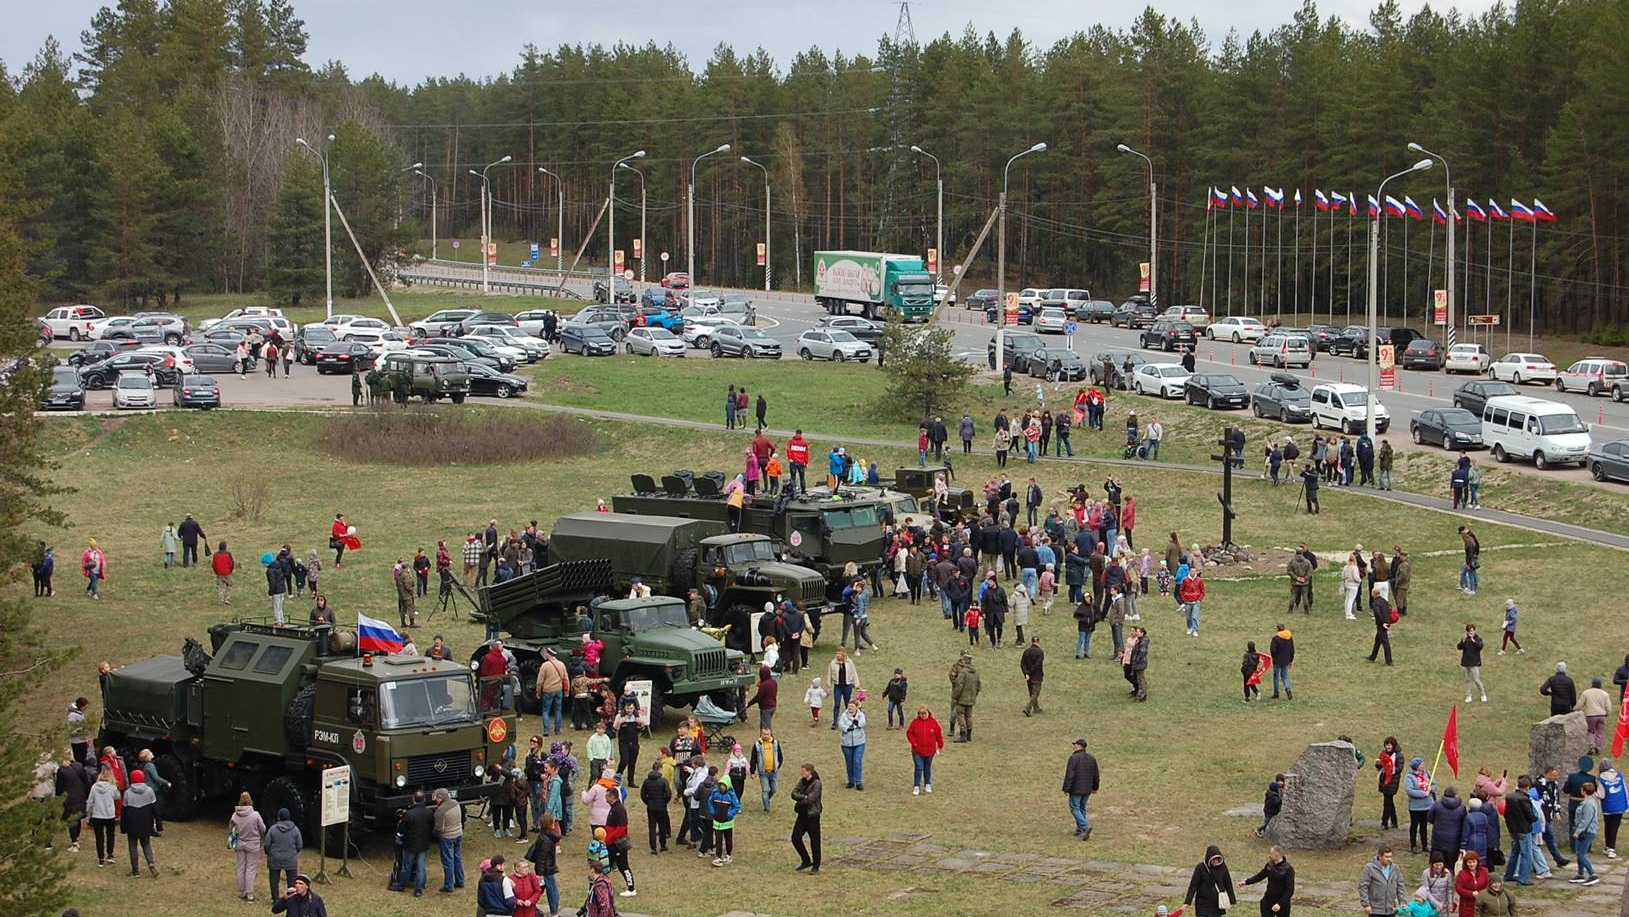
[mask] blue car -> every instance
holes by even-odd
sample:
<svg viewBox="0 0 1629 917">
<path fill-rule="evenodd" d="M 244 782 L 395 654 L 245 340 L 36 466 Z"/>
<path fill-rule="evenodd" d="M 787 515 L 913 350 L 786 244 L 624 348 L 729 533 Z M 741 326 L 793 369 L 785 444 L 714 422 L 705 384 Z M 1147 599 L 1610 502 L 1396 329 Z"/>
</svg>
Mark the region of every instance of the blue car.
<svg viewBox="0 0 1629 917">
<path fill-rule="evenodd" d="M 668 289 L 660 286 L 652 286 L 647 288 L 641 296 L 639 304 L 642 308 L 667 310 L 677 312 L 680 307 L 677 296 L 673 296 Z"/>
<path fill-rule="evenodd" d="M 659 306 L 655 307 L 643 304 L 639 307 L 641 320 L 640 324 L 646 327 L 663 327 L 676 335 L 681 335 L 685 325 L 685 320 L 681 314 Z"/>
<path fill-rule="evenodd" d="M 1034 325 L 1034 314 L 1030 305 L 1022 302 L 1018 305 L 1017 320 L 1018 325 Z M 985 310 L 986 319 L 989 324 L 996 324 L 1005 315 L 1005 307 L 992 304 Z"/>
</svg>

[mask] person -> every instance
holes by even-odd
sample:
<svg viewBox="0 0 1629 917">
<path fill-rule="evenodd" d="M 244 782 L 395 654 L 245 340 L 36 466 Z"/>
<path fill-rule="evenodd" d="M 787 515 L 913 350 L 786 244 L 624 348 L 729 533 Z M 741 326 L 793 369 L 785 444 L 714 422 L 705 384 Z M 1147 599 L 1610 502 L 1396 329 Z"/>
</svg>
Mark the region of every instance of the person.
<svg viewBox="0 0 1629 917">
<path fill-rule="evenodd" d="M 1274 844 L 1269 850 L 1267 861 L 1258 873 L 1238 882 L 1237 887 L 1242 888 L 1265 880 L 1267 884 L 1259 904 L 1261 917 L 1291 917 L 1291 906 L 1295 888 L 1295 869 L 1288 860 L 1282 847 Z"/>
<path fill-rule="evenodd" d="M 1020 667 L 1027 687 L 1028 701 L 1022 712 L 1026 717 L 1044 712 L 1040 709 L 1039 700 L 1044 678 L 1044 651 L 1040 645 L 1040 637 L 1032 634 L 1029 645 L 1024 651 L 1020 660 Z"/>
<path fill-rule="evenodd" d="M 547 902 L 549 917 L 554 917 L 559 914 L 558 862 L 557 856 L 561 837 L 558 824 L 553 815 L 545 814 L 540 821 L 540 826 L 535 840 L 525 856 L 526 860 L 534 864 Z"/>
<path fill-rule="evenodd" d="M 1411 853 L 1417 854 L 1428 849 L 1428 819 L 1435 801 L 1436 793 L 1432 785 L 1432 776 L 1424 766 L 1423 757 L 1415 756 L 1410 761 L 1409 771 L 1403 780 L 1403 789 L 1407 798 L 1407 806 L 1410 816 L 1410 832 Z"/>
<path fill-rule="evenodd" d="M 621 711 L 614 719 L 612 724 L 617 736 L 617 761 L 616 772 L 623 777 L 625 783 L 632 784 L 637 775 L 636 769 L 640 748 L 639 738 L 642 728 L 637 710 L 637 702 L 628 701 L 621 704 Z"/>
<path fill-rule="evenodd" d="M 301 873 L 286 890 L 284 895 L 276 898 L 271 909 L 274 914 L 286 913 L 293 917 L 327 917 L 326 907 L 322 899 L 312 888 L 312 880 L 307 876 Z"/>
<path fill-rule="evenodd" d="M 1407 552 L 1398 546 L 1394 546 L 1390 569 L 1391 598 L 1401 617 L 1406 617 L 1408 613 L 1408 594 L 1412 577 L 1412 563 Z"/>
<path fill-rule="evenodd" d="M 1478 894 L 1488 887 L 1490 879 L 1488 870 L 1483 864 L 1482 857 L 1474 850 L 1467 850 L 1460 868 L 1454 879 L 1454 891 L 1458 901 L 1457 917 L 1475 917 L 1475 901 Z"/>
<path fill-rule="evenodd" d="M 809 724 L 811 728 L 818 727 L 820 718 L 820 713 L 824 705 L 824 701 L 829 693 L 822 687 L 820 677 L 811 677 L 811 683 L 804 696 L 804 704 L 810 709 L 811 719 Z"/>
<path fill-rule="evenodd" d="M 1359 904 L 1364 913 L 1377 916 L 1394 914 L 1406 902 L 1402 871 L 1393 861 L 1393 854 L 1390 846 L 1381 846 L 1374 858 L 1365 864 L 1358 880 L 1358 890 Z"/>
<path fill-rule="evenodd" d="M 147 785 L 145 772 L 138 769 L 130 773 L 130 787 L 124 792 L 120 822 L 120 830 L 126 836 L 132 877 L 140 877 L 137 854 L 138 845 L 146 861 L 150 874 L 156 878 L 158 874 L 152 849 L 152 841 L 157 829 L 157 796 L 152 787 Z"/>
<path fill-rule="evenodd" d="M 1480 673 L 1482 663 L 1481 656 L 1484 647 L 1484 643 L 1474 624 L 1467 623 L 1465 627 L 1465 634 L 1457 645 L 1460 655 L 1460 664 L 1463 671 L 1466 696 L 1465 703 L 1471 703 L 1473 695 L 1473 686 L 1480 694 L 1483 703 L 1487 701 L 1487 694 Z"/>
<path fill-rule="evenodd" d="M 964 650 L 957 664 L 952 667 L 950 677 L 952 706 L 951 731 L 958 734 L 953 741 L 963 743 L 972 742 L 972 725 L 973 709 L 982 686 L 970 651 Z"/>
<path fill-rule="evenodd" d="M 346 545 L 346 540 L 350 535 L 350 528 L 345 513 L 337 513 L 331 526 L 329 543 L 329 547 L 335 551 L 334 565 L 336 570 L 341 567 Z"/>
<path fill-rule="evenodd" d="M 587 862 L 587 870 L 589 878 L 589 890 L 586 901 L 578 913 L 583 917 L 619 917 L 614 902 L 614 898 L 606 871 L 602 868 L 600 859 L 591 855 Z"/>
<path fill-rule="evenodd" d="M 1012 444 L 1012 433 L 1008 427 L 996 426 L 993 438 L 993 451 L 998 467 L 1005 468 L 1007 463 L 1008 452 Z"/>
<path fill-rule="evenodd" d="M 857 702 L 851 700 L 837 717 L 835 724 L 840 733 L 840 745 L 845 763 L 845 787 L 863 791 L 863 764 L 866 745 L 866 717 Z"/>
<path fill-rule="evenodd" d="M 90 822 L 97 851 L 98 867 L 114 863 L 116 823 L 122 803 L 113 770 L 104 768 L 100 770 L 89 789 L 84 809 Z M 90 773 L 87 765 L 86 774 Z"/>
<path fill-rule="evenodd" d="M 1212 845 L 1207 848 L 1204 859 L 1194 868 L 1184 899 L 1184 905 L 1193 905 L 1195 917 L 1222 917 L 1228 908 L 1237 903 L 1234 884 L 1223 856 L 1218 846 Z"/>
<path fill-rule="evenodd" d="M 1148 697 L 1147 684 L 1147 671 L 1150 639 L 1147 630 L 1139 625 L 1131 628 L 1131 639 L 1127 641 L 1125 666 L 1133 686 L 1132 696 L 1139 702 L 1146 702 Z"/>
<path fill-rule="evenodd" d="M 820 873 L 821 852 L 821 837 L 820 820 L 823 809 L 821 780 L 813 764 L 805 763 L 800 766 L 800 779 L 791 792 L 796 815 L 791 842 L 800 859 L 797 871 L 808 870 L 812 876 Z"/>
<path fill-rule="evenodd" d="M 1603 687 L 1603 678 L 1596 676 L 1591 678 L 1591 687 L 1584 690 L 1579 698 L 1578 709 L 1584 714 L 1587 726 L 1586 731 L 1589 753 L 1593 755 L 1600 753 L 1604 745 L 1604 726 L 1607 716 L 1613 709 L 1613 703 Z"/>
<path fill-rule="evenodd" d="M 1569 881 L 1576 884 L 1594 885 L 1600 882 L 1589 856 L 1590 850 L 1600 830 L 1602 818 L 1601 803 L 1597 796 L 1597 784 L 1591 780 L 1585 782 L 1581 788 L 1584 797 L 1573 816 L 1571 835 L 1577 863 L 1576 876 Z"/>
<path fill-rule="evenodd" d="M 543 894 L 543 884 L 540 878 L 533 870 L 533 864 L 528 860 L 524 858 L 517 861 L 510 879 L 515 898 L 513 917 L 538 917 L 537 905 Z"/>
<path fill-rule="evenodd" d="M 1476 917 L 1515 917 L 1517 912 L 1514 898 L 1500 877 L 1494 876 L 1489 879 L 1488 887 L 1476 895 Z"/>
<path fill-rule="evenodd" d="M 592 778 L 590 784 L 581 791 L 579 799 L 588 808 L 590 826 L 595 828 L 604 826 L 610 810 L 610 801 L 613 796 L 620 796 L 617 772 L 609 768 L 603 768 L 597 778 Z"/>
<path fill-rule="evenodd" d="M 480 875 L 476 891 L 477 913 L 485 917 L 507 917 L 514 914 L 517 896 L 513 882 L 504 872 L 505 859 L 501 854 L 480 863 Z"/>
<path fill-rule="evenodd" d="M 1311 462 L 1301 471 L 1306 512 L 1310 514 L 1319 514 L 1321 509 L 1318 492 L 1320 485 L 1320 473 L 1316 462 Z"/>
<path fill-rule="evenodd" d="M 1088 818 L 1089 797 L 1100 790 L 1100 774 L 1097 759 L 1087 749 L 1087 739 L 1078 737 L 1072 744 L 1072 752 L 1067 762 L 1061 791 L 1067 795 L 1069 808 L 1075 823 L 1075 834 L 1083 840 L 1090 840 L 1092 828 Z"/>
<path fill-rule="evenodd" d="M 1367 659 L 1373 663 L 1384 649 L 1385 665 L 1389 666 L 1393 665 L 1392 651 L 1389 636 L 1389 631 L 1393 624 L 1392 617 L 1394 610 L 1379 588 L 1375 587 L 1370 590 L 1370 610 L 1375 626 L 1375 631 L 1372 649 Z"/>
<path fill-rule="evenodd" d="M 1193 637 L 1199 636 L 1202 605 L 1205 595 L 1205 585 L 1201 569 L 1191 568 L 1189 574 L 1177 585 L 1177 597 L 1186 614 L 1187 634 Z"/>
<path fill-rule="evenodd" d="M 1395 829 L 1398 825 L 1395 797 L 1401 786 L 1403 775 L 1403 761 L 1396 737 L 1388 736 L 1383 742 L 1382 750 L 1375 760 L 1374 767 L 1379 772 L 1378 789 L 1383 798 L 1382 813 L 1379 826 L 1383 830 L 1389 827 Z"/>
<path fill-rule="evenodd" d="M 629 860 L 631 841 L 629 830 L 629 815 L 619 787 L 612 787 L 604 829 L 610 866 L 623 877 L 625 889 L 618 895 L 622 897 L 635 897 L 638 893 L 635 886 L 635 879 Z"/>
<path fill-rule="evenodd" d="M 729 774 L 719 774 L 715 787 L 703 807 L 703 816 L 710 821 L 713 835 L 713 848 L 715 855 L 712 861 L 713 867 L 723 867 L 733 862 L 733 848 L 734 822 L 741 809 L 741 801 L 733 786 Z"/>
<path fill-rule="evenodd" d="M 1577 701 L 1576 685 L 1567 673 L 1567 663 L 1563 661 L 1556 663 L 1555 672 L 1541 685 L 1540 694 L 1550 698 L 1550 716 L 1563 715 L 1572 711 Z"/>
<path fill-rule="evenodd" d="M 462 804 L 445 788 L 435 790 L 433 798 L 435 806 L 433 813 L 433 832 L 438 845 L 444 876 L 442 891 L 448 893 L 465 886 L 463 858 L 463 825 L 464 817 Z"/>
<path fill-rule="evenodd" d="M 1511 849 L 1507 859 L 1504 876 L 1507 880 L 1514 878 L 1520 885 L 1527 886 L 1532 884 L 1531 877 L 1537 869 L 1535 840 L 1532 831 L 1537 819 L 1537 813 L 1528 795 L 1531 784 L 1529 775 L 1522 775 L 1518 778 L 1516 788 L 1506 795 L 1504 813 L 1505 826 L 1511 839 Z"/>
<path fill-rule="evenodd" d="M 251 796 L 248 792 L 241 792 L 233 814 L 229 821 L 229 841 L 236 855 L 236 881 L 238 898 L 254 903 L 254 887 L 258 864 L 267 828 L 260 814 L 255 810 Z"/>
<path fill-rule="evenodd" d="M 77 852 L 89 798 L 93 788 L 94 779 L 83 763 L 88 752 L 88 743 L 78 755 L 70 753 L 62 759 L 54 776 L 54 794 L 63 797 L 62 820 L 67 826 L 71 852 Z"/>
<path fill-rule="evenodd" d="M 412 803 L 402 817 L 399 829 L 402 835 L 402 850 L 405 874 L 400 881 L 404 889 L 410 882 L 413 886 L 413 894 L 417 897 L 422 897 L 427 878 L 427 854 L 436 832 L 436 813 L 428 803 L 423 790 L 414 792 Z M 273 889 L 275 894 L 277 866 L 272 866 Z M 279 811 L 279 826 L 283 824 L 287 809 Z M 452 891 L 450 881 L 442 891 L 448 892 Z M 277 832 L 277 826 L 273 827 L 273 834 Z"/>
<path fill-rule="evenodd" d="M 759 777 L 762 811 L 767 814 L 770 810 L 770 803 L 778 788 L 778 778 L 783 766 L 783 757 L 780 745 L 769 726 L 762 726 L 760 730 L 759 736 L 752 749 L 749 761 L 749 773 Z"/>
<path fill-rule="evenodd" d="M 907 724 L 903 706 L 908 693 L 908 681 L 902 669 L 897 667 L 884 689 L 884 696 L 887 701 L 887 720 L 886 731 L 895 730 L 895 718 L 898 717 L 898 728 L 905 729 Z"/>
<path fill-rule="evenodd" d="M 87 547 L 82 556 L 82 571 L 87 580 L 86 594 L 93 599 L 100 600 L 99 588 L 101 582 L 107 578 L 108 566 L 106 555 L 99 547 L 96 538 L 89 538 Z"/>
<path fill-rule="evenodd" d="M 1459 588 L 1465 594 L 1474 596 L 1479 588 L 1480 551 L 1480 543 L 1474 532 L 1467 526 L 1462 525 L 1457 528 L 1462 541 L 1464 560 L 1461 572 Z"/>
<path fill-rule="evenodd" d="M 1254 832 L 1257 837 L 1264 837 L 1271 822 L 1282 810 L 1282 803 L 1283 791 L 1286 779 L 1284 773 L 1278 773 L 1268 785 L 1264 794 L 1263 807 L 1263 821 Z"/>
<path fill-rule="evenodd" d="M 1617 859 L 1616 841 L 1624 814 L 1629 810 L 1629 793 L 1626 789 L 1624 776 L 1610 760 L 1602 760 L 1598 766 L 1597 782 L 1603 821 L 1605 826 L 1605 851 L 1608 859 Z"/>
<path fill-rule="evenodd" d="M 1426 820 L 1430 827 L 1430 843 L 1428 848 L 1422 843 L 1422 849 L 1429 849 L 1432 859 L 1440 859 L 1445 863 L 1454 861 L 1461 849 L 1468 809 L 1459 798 L 1456 786 L 1448 786 L 1443 790 L 1441 798 L 1435 801 L 1426 815 Z"/>
<path fill-rule="evenodd" d="M 1292 613 L 1304 603 L 1308 614 L 1312 612 L 1311 589 L 1311 581 L 1313 567 L 1307 554 L 1298 550 L 1289 561 L 1286 567 L 1290 582 L 1290 595 L 1288 613 Z"/>
<path fill-rule="evenodd" d="M 1270 642 L 1269 653 L 1272 669 L 1272 698 L 1278 699 L 1281 686 L 1286 699 L 1293 700 L 1293 694 L 1290 677 L 1290 669 L 1294 662 L 1295 650 L 1293 634 L 1283 623 L 1278 623 L 1276 631 Z"/>
<path fill-rule="evenodd" d="M 1507 646 L 1515 645 L 1517 655 L 1523 653 L 1523 649 L 1517 638 L 1517 631 L 1519 610 L 1514 598 L 1507 598 L 1505 602 L 1503 633 L 1498 655 L 1505 655 Z M 1626 667 L 1629 667 L 1629 656 L 1626 656 Z"/>
</svg>

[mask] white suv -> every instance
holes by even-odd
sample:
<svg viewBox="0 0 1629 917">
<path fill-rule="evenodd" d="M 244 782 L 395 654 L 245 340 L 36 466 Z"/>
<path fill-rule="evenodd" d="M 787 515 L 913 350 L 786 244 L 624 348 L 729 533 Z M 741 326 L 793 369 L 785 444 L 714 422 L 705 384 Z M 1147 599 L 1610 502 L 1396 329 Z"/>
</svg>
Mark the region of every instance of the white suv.
<svg viewBox="0 0 1629 917">
<path fill-rule="evenodd" d="M 1312 418 L 1314 429 L 1329 427 L 1355 436 L 1366 429 L 1369 400 L 1373 400 L 1377 433 L 1385 433 L 1389 425 L 1389 413 L 1382 403 L 1361 386 L 1347 383 L 1323 383 L 1313 387 L 1311 397 Z"/>
<path fill-rule="evenodd" d="M 1558 391 L 1580 390 L 1591 396 L 1612 393 L 1615 399 L 1621 401 L 1629 391 L 1629 365 L 1622 361 L 1596 357 L 1588 357 L 1573 364 L 1557 376 L 1555 384 Z"/>
</svg>

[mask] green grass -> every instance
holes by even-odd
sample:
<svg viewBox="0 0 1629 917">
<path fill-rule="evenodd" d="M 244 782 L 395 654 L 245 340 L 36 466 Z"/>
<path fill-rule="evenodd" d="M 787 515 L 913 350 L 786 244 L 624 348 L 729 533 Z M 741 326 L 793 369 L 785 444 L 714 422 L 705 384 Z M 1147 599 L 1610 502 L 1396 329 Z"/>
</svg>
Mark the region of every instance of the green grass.
<svg viewBox="0 0 1629 917">
<path fill-rule="evenodd" d="M 1318 573 L 1319 613 L 1290 621 L 1297 635 L 1296 701 L 1244 706 L 1236 669 L 1246 639 L 1265 647 L 1286 596 L 1285 582 L 1271 571 L 1213 571 L 1202 639 L 1178 637 L 1180 613 L 1154 596 L 1143 601 L 1143 616 L 1153 636 L 1150 703 L 1128 703 L 1117 665 L 1071 659 L 1074 625 L 1063 608 L 1031 624 L 1048 649 L 1047 715 L 1025 720 L 1015 650 L 979 652 L 984 685 L 974 746 L 953 746 L 939 759 L 933 796 L 909 796 L 910 759 L 901 736 L 882 730 L 883 704 L 873 703 L 865 794 L 842 791 L 840 756 L 832 733 L 802 728 L 796 705 L 808 677 L 788 677 L 779 723 L 788 761 L 814 761 L 827 781 L 825 836 L 875 837 L 912 830 L 952 848 L 1031 852 L 1127 863 L 1192 864 L 1207 843 L 1220 843 L 1239 869 L 1254 868 L 1266 846 L 1247 836 L 1254 823 L 1222 812 L 1258 800 L 1268 777 L 1291 764 L 1306 743 L 1351 733 L 1371 756 L 1383 735 L 1399 735 L 1407 754 L 1430 755 L 1461 684 L 1454 644 L 1467 619 L 1494 633 L 1505 595 L 1522 602 L 1527 655 L 1490 658 L 1484 672 L 1493 701 L 1461 711 L 1464 767 L 1525 768 L 1528 725 L 1548 712 L 1536 687 L 1563 656 L 1578 678 L 1612 671 L 1621 646 L 1578 636 L 1613 633 L 1618 620 L 1589 571 L 1620 565 L 1620 554 L 1578 543 L 1555 544 L 1522 530 L 1482 524 L 1484 592 L 1474 599 L 1454 591 L 1458 564 L 1455 518 L 1327 491 L 1322 516 L 1295 515 L 1291 490 L 1241 486 L 1235 537 L 1259 547 L 1307 542 L 1319 551 L 1402 544 L 1417 556 L 1412 614 L 1395 632 L 1396 669 L 1364 663 L 1372 628 L 1340 619 L 1329 565 Z M 161 569 L 157 538 L 164 523 L 194 511 L 212 539 L 226 538 L 247 565 L 232 612 L 262 614 L 252 559 L 286 541 L 300 551 L 323 546 L 333 512 L 347 511 L 366 547 L 322 582 L 344 621 L 358 611 L 391 618 L 390 562 L 442 537 L 454 540 L 493 516 L 507 527 L 581 510 L 624 486 L 629 472 L 733 466 L 742 439 L 716 433 L 594 422 L 599 448 L 592 458 L 479 468 L 422 469 L 340 462 L 310 448 L 319 415 L 227 413 L 52 420 L 54 479 L 77 490 L 59 501 L 75 527 L 41 534 L 59 547 L 58 595 L 36 605 L 55 645 L 77 646 L 79 658 L 31 698 L 23 713 L 54 725 L 68 697 L 93 693 L 96 661 L 122 664 L 177 649 L 220 617 L 206 573 Z M 756 814 L 751 793 L 737 833 L 737 859 L 722 885 L 692 857 L 649 858 L 635 845 L 641 912 L 707 917 L 741 906 L 741 892 L 757 912 L 815 914 L 807 896 L 818 888 L 820 913 L 893 914 L 896 895 L 931 894 L 936 914 L 984 914 L 996 897 L 1010 910 L 1036 911 L 1065 892 L 1055 887 L 950 876 L 833 867 L 820 879 L 799 881 L 785 839 L 791 820 L 784 799 L 771 817 Z M 887 598 L 875 605 L 873 634 L 884 649 L 860 657 L 861 682 L 878 695 L 886 673 L 901 665 L 912 679 L 911 699 L 944 712 L 944 672 L 963 644 L 931 608 Z M 232 858 L 220 842 L 226 809 L 169 830 L 156 846 L 165 879 L 136 888 L 153 917 L 176 917 L 228 899 Z M 1149 467 L 1121 474 L 1139 504 L 1138 544 L 1157 548 L 1174 528 L 1186 543 L 1217 538 L 1215 480 Z M 332 912 L 419 916 L 445 912 L 443 904 L 381 894 L 389 846 L 375 841 L 352 867 L 358 878 L 323 889 Z M 1074 842 L 1059 785 L 1070 739 L 1087 735 L 1105 768 L 1091 845 Z M 91 855 L 80 853 L 74 904 L 102 913 L 122 906 L 133 887 L 116 869 L 85 868 Z M 1304 882 L 1351 881 L 1374 847 L 1362 842 L 1346 851 L 1293 854 Z M 829 408 L 858 400 L 852 388 L 812 385 L 772 402 L 771 416 L 831 419 Z M 75 562 L 86 537 L 96 537 L 109 555 L 112 575 L 98 604 L 83 599 Z M 277 494 L 258 524 L 229 519 L 232 485 L 258 478 Z M 1095 469 L 1042 463 L 1035 473 L 1048 492 L 1102 479 Z M 475 624 L 438 619 L 422 632 L 442 631 L 464 653 L 480 638 Z M 579 845 L 562 857 L 567 912 L 581 893 Z M 1359 834 L 1379 810 L 1370 771 L 1358 779 Z M 682 416 L 681 375 L 644 383 Z M 975 484 L 995 470 L 988 455 L 961 462 L 961 484 Z M 519 848 L 471 834 L 468 861 Z M 898 450 L 860 449 L 886 468 L 915 456 Z M 830 636 L 813 653 L 819 674 L 830 657 Z M 1571 890 L 1545 888 L 1523 898 L 1557 899 Z"/>
</svg>

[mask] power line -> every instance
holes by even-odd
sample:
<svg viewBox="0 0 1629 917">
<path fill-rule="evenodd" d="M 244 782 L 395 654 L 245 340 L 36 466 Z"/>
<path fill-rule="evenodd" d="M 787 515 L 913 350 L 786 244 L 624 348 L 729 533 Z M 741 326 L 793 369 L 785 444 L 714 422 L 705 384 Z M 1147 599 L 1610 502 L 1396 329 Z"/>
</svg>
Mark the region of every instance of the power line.
<svg viewBox="0 0 1629 917">
<path fill-rule="evenodd" d="M 713 115 L 675 118 L 641 118 L 588 121 L 551 121 L 450 123 L 424 123 L 386 124 L 391 128 L 399 130 L 444 129 L 509 129 L 539 127 L 576 127 L 698 123 L 711 122 L 797 118 L 876 113 L 879 109 L 874 108 L 778 113 Z"/>
</svg>

